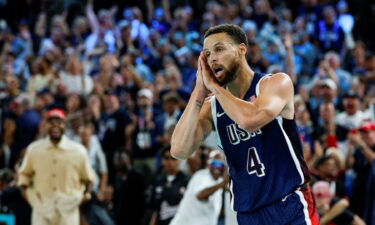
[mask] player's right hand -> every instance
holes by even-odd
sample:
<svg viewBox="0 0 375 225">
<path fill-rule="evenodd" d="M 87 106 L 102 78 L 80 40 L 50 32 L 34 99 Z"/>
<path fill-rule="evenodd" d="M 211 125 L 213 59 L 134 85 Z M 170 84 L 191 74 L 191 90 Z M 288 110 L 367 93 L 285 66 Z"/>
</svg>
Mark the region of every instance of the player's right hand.
<svg viewBox="0 0 375 225">
<path fill-rule="evenodd" d="M 205 86 L 203 80 L 203 76 L 202 69 L 199 62 L 202 56 L 202 52 L 198 60 L 198 69 L 196 75 L 196 81 L 195 90 L 198 92 L 200 99 L 201 97 L 203 101 L 204 99 L 204 98 L 208 96 L 209 91 L 208 90 Z"/>
</svg>

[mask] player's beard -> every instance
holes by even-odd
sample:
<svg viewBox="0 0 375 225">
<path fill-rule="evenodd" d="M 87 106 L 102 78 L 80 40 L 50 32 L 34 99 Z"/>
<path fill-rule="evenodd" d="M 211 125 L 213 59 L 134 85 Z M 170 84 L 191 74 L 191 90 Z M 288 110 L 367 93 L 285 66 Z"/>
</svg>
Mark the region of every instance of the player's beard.
<svg viewBox="0 0 375 225">
<path fill-rule="evenodd" d="M 240 68 L 240 65 L 238 60 L 233 60 L 233 62 L 228 65 L 230 65 L 228 69 L 224 68 L 224 75 L 222 80 L 217 80 L 220 85 L 220 86 L 224 86 L 228 83 L 236 79 L 238 75 L 238 72 Z"/>
</svg>

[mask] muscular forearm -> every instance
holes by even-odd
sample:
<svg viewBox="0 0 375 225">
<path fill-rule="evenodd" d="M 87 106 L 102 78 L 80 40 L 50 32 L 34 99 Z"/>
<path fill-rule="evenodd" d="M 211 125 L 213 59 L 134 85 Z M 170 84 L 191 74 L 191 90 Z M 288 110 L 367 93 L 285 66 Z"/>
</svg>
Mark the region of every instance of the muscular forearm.
<svg viewBox="0 0 375 225">
<path fill-rule="evenodd" d="M 242 128 L 250 132 L 254 132 L 270 121 L 265 120 L 266 117 L 273 118 L 278 115 L 268 115 L 267 117 L 268 111 L 259 109 L 255 103 L 247 102 L 234 96 L 228 91 L 222 87 L 217 85 L 215 88 L 214 93 L 220 104 L 224 110 L 226 114 Z"/>
<path fill-rule="evenodd" d="M 171 154 L 175 157 L 181 159 L 185 159 L 189 157 L 199 145 L 202 140 L 202 131 L 198 130 L 199 115 L 205 98 L 199 95 L 198 91 L 194 90 L 189 101 L 187 106 L 183 114 L 177 124 L 172 136 L 171 143 Z"/>
</svg>

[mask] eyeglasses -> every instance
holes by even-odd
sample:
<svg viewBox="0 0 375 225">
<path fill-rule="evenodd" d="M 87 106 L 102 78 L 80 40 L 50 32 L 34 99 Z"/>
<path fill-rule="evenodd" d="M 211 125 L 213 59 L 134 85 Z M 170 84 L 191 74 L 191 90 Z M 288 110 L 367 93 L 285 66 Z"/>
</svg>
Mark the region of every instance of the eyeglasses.
<svg viewBox="0 0 375 225">
<path fill-rule="evenodd" d="M 176 160 L 178 159 L 171 157 L 173 156 L 169 156 L 167 157 L 163 157 L 164 160 Z"/>
</svg>

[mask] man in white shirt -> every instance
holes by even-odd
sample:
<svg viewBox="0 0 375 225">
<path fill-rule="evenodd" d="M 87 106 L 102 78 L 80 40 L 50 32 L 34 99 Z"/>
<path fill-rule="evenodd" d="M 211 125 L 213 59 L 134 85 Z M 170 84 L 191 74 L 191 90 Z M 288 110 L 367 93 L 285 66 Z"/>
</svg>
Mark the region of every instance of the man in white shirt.
<svg viewBox="0 0 375 225">
<path fill-rule="evenodd" d="M 210 153 L 208 168 L 197 171 L 192 177 L 188 184 L 187 189 L 177 212 L 170 225 L 217 225 L 220 211 L 222 207 L 222 197 L 223 189 L 227 184 L 229 180 L 224 162 L 224 158 L 221 152 L 215 150 Z"/>
<path fill-rule="evenodd" d="M 337 124 L 350 130 L 351 129 L 357 129 L 366 121 L 372 121 L 373 119 L 373 113 L 371 113 L 371 108 L 365 112 L 360 110 L 360 98 L 357 94 L 353 92 L 349 92 L 343 96 L 343 98 L 344 112 L 341 113 L 337 115 L 336 122 Z"/>
</svg>

